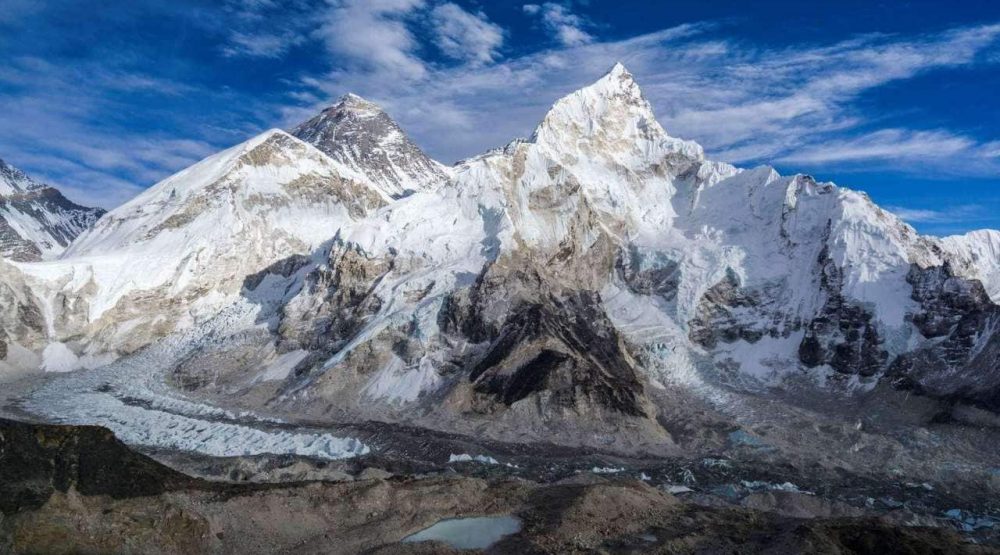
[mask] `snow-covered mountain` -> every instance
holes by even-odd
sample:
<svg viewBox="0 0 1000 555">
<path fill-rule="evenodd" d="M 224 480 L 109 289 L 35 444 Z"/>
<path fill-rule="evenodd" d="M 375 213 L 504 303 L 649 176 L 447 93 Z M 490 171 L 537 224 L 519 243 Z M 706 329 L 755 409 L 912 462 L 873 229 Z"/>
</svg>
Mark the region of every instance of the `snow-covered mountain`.
<svg viewBox="0 0 1000 555">
<path fill-rule="evenodd" d="M 994 256 L 950 274 L 952 252 L 939 240 L 924 237 L 861 194 L 801 175 L 784 177 L 767 167 L 744 170 L 706 160 L 699 145 L 670 137 L 660 128 L 632 76 L 620 64 L 600 81 L 557 102 L 530 139 L 462 163 L 446 187 L 396 201 L 377 221 L 357 226 L 280 312 L 279 350 L 305 353 L 272 402 L 309 413 L 332 404 L 370 417 L 387 407 L 431 426 L 478 429 L 480 414 L 499 435 L 547 437 L 560 429 L 577 438 L 613 430 L 661 440 L 653 391 L 664 384 L 699 381 L 707 376 L 733 383 L 781 384 L 789 376 L 873 386 L 881 377 L 936 390 L 903 356 L 953 340 L 948 365 L 926 366 L 942 384 L 965 367 L 982 369 L 936 392 L 946 396 L 960 390 L 983 401 L 996 394 L 995 343 L 995 300 L 974 292 L 998 263 Z M 954 311 L 951 324 L 968 317 L 974 332 L 946 326 L 932 333 L 920 324 L 937 311 Z M 970 299 L 955 295 L 951 289 L 970 292 Z"/>
<path fill-rule="evenodd" d="M 82 207 L 68 200 L 56 189 L 33 180 L 23 172 L 0 159 L 0 257 L 20 261 L 33 261 L 55 258 L 82 232 L 90 227 L 104 213 L 103 209 Z"/>
<path fill-rule="evenodd" d="M 298 125 L 291 133 L 298 138 L 315 146 L 338 162 L 369 177 L 372 181 L 395 198 L 405 196 L 413 192 L 433 188 L 447 179 L 447 168 L 430 158 L 408 138 L 401 128 L 377 105 L 353 94 L 348 94 L 313 118 Z"/>
<path fill-rule="evenodd" d="M 629 71 L 618 64 L 599 81 L 556 102 L 529 140 L 520 140 L 445 170 L 422 154 L 381 110 L 352 95 L 289 134 L 273 130 L 178 173 L 110 214 L 76 240 L 60 261 L 13 266 L 22 277 L 9 296 L 32 290 L 48 343 L 40 363 L 50 369 L 94 365 L 162 339 L 170 378 L 195 394 L 312 420 L 379 419 L 507 439 L 531 439 L 652 451 L 670 450 L 674 434 L 657 420 L 672 389 L 718 393 L 808 382 L 820 390 L 864 392 L 885 384 L 1000 410 L 1000 309 L 998 232 L 986 231 L 945 239 L 925 237 L 862 194 L 802 175 L 782 176 L 769 167 L 743 169 L 707 160 L 699 145 L 667 135 Z M 29 334 L 24 325 L 7 332 L 14 341 Z"/>
<path fill-rule="evenodd" d="M 246 277 L 292 255 L 309 255 L 347 228 L 389 202 L 390 196 L 362 176 L 329 158 L 315 148 L 279 130 L 272 130 L 210 157 L 166 179 L 104 216 L 94 227 L 83 233 L 57 261 L 19 266 L 35 288 L 54 342 L 73 341 L 72 351 L 85 359 L 64 356 L 73 364 L 88 366 L 102 363 L 110 355 L 136 350 L 163 336 L 214 315 L 238 294 Z"/>
</svg>

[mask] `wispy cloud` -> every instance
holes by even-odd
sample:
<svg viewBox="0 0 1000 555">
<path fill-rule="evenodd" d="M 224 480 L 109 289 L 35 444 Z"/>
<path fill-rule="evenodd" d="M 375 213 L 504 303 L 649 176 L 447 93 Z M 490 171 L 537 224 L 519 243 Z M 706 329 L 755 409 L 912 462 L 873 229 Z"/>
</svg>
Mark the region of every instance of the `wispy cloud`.
<svg viewBox="0 0 1000 555">
<path fill-rule="evenodd" d="M 976 141 L 970 138 L 939 130 L 931 131 L 917 131 L 901 129 L 884 129 L 855 137 L 825 141 L 821 144 L 811 145 L 781 157 L 780 161 L 802 164 L 820 164 L 832 162 L 851 161 L 885 160 L 926 161 L 948 159 L 960 154 L 972 154 L 977 147 Z"/>
<path fill-rule="evenodd" d="M 438 47 L 450 58 L 477 64 L 484 64 L 492 62 L 499 56 L 499 50 L 504 40 L 504 30 L 499 26 L 491 22 L 483 12 L 471 13 L 451 2 L 435 6 L 431 13 L 431 18 Z"/>
<path fill-rule="evenodd" d="M 122 101 L 142 94 L 159 101 L 196 93 L 209 99 L 214 93 L 122 66 L 100 65 L 85 61 L 60 64 L 29 57 L 10 58 L 0 70 L 0 113 L 5 114 L 0 125 L 0 156 L 43 180 L 65 189 L 69 198 L 97 206 L 114 207 L 165 176 L 214 152 L 218 148 L 208 141 L 148 130 L 130 129 L 126 124 L 131 120 L 118 115 L 124 111 Z"/>
<path fill-rule="evenodd" d="M 972 229 L 988 227 L 995 222 L 996 215 L 984 204 L 960 204 L 941 208 L 930 208 L 895 206 L 887 206 L 886 209 L 912 225 L 918 225 L 924 232 L 935 235 L 946 235 L 960 233 Z"/>
<path fill-rule="evenodd" d="M 591 24 L 587 19 L 575 13 L 566 5 L 553 2 L 547 2 L 543 4 L 525 4 L 522 9 L 526 14 L 540 17 L 544 25 L 563 46 L 573 47 L 593 42 L 596 38 L 583 29 Z"/>
<path fill-rule="evenodd" d="M 425 77 L 427 70 L 425 63 L 415 54 L 420 43 L 406 23 L 406 18 L 427 4 L 422 0 L 347 0 L 336 2 L 331 1 L 330 6 L 324 13 L 324 21 L 315 34 L 324 41 L 331 53 L 341 57 L 348 63 L 347 70 L 357 72 L 366 71 L 393 79 L 414 80 Z"/>
<path fill-rule="evenodd" d="M 224 55 L 232 57 L 242 56 L 272 58 L 279 58 L 285 55 L 290 48 L 302 42 L 304 37 L 291 32 L 280 34 L 239 32 L 235 31 L 230 36 L 229 43 L 222 47 Z"/>
<path fill-rule="evenodd" d="M 978 205 L 960 205 L 941 209 L 911 208 L 899 206 L 889 206 L 885 208 L 906 221 L 913 223 L 954 223 L 985 216 L 985 208 Z"/>
</svg>

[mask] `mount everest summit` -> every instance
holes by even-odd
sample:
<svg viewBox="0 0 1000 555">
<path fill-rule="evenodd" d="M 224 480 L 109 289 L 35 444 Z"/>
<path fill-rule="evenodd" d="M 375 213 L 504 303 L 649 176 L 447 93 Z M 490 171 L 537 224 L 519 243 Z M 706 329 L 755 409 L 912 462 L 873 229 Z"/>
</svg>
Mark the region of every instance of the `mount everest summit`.
<svg viewBox="0 0 1000 555">
<path fill-rule="evenodd" d="M 598 81 L 557 101 L 529 138 L 448 167 L 428 158 L 378 106 L 351 94 L 289 133 L 274 129 L 196 163 L 100 218 L 49 193 L 62 218 L 46 227 L 47 238 L 6 251 L 0 266 L 0 372 L 149 372 L 190 399 L 231 410 L 333 423 L 379 421 L 508 441 L 536 441 L 617 449 L 637 453 L 674 453 L 702 432 L 675 420 L 685 395 L 736 411 L 733 397 L 785 390 L 861 399 L 887 387 L 993 414 L 1000 410 L 1000 231 L 986 230 L 944 239 L 925 237 L 862 194 L 802 175 L 782 176 L 769 167 L 743 169 L 706 159 L 700 145 L 667 135 L 631 75 L 620 63 Z M 6 182 L 23 183 L 23 175 L 2 165 Z M 16 196 L 36 188 L 7 184 Z"/>
</svg>

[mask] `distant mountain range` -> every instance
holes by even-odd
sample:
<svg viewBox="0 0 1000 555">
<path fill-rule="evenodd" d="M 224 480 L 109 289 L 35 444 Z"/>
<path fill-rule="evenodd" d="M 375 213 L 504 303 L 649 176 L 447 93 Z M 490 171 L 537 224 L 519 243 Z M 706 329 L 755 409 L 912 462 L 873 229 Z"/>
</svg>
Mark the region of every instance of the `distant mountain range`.
<svg viewBox="0 0 1000 555">
<path fill-rule="evenodd" d="M 58 257 L 71 242 L 81 233 L 92 226 L 105 211 L 99 208 L 86 208 L 69 201 L 56 189 L 33 180 L 21 171 L 0 159 L 0 257 L 18 261 L 35 261 Z"/>
</svg>

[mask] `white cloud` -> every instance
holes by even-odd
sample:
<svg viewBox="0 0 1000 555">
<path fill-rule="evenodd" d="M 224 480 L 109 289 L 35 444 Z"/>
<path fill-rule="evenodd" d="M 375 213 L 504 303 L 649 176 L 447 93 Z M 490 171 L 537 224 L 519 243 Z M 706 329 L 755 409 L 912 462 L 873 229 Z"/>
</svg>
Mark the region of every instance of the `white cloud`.
<svg viewBox="0 0 1000 555">
<path fill-rule="evenodd" d="M 236 31 L 230 35 L 229 43 L 223 47 L 223 54 L 229 57 L 245 56 L 267 58 L 279 58 L 285 54 L 294 46 L 302 43 L 304 36 L 292 33 L 286 33 L 279 35 L 267 33 L 254 34 Z"/>
<path fill-rule="evenodd" d="M 426 4 L 423 0 L 345 0 L 338 2 L 331 1 L 323 17 L 324 21 L 315 34 L 325 42 L 332 54 L 343 58 L 353 71 L 364 70 L 392 79 L 414 80 L 424 77 L 427 72 L 426 64 L 415 54 L 420 44 L 404 20 Z"/>
<path fill-rule="evenodd" d="M 506 60 L 499 55 L 506 33 L 486 16 L 440 0 L 329 0 L 285 3 L 272 0 L 232 0 L 238 15 L 211 29 L 229 40 L 221 51 L 233 56 L 280 57 L 299 41 L 330 62 L 329 72 L 300 77 L 282 101 L 162 79 L 107 62 L 50 64 L 36 59 L 7 59 L 0 68 L 0 124 L 0 154 L 50 180 L 96 198 L 106 207 L 223 145 L 234 144 L 271 125 L 296 123 L 344 92 L 355 92 L 381 103 L 430 154 L 448 163 L 529 134 L 554 100 L 595 80 L 616 61 L 623 61 L 636 76 L 664 126 L 673 135 L 700 141 L 712 157 L 743 164 L 778 161 L 805 165 L 842 163 L 910 170 L 932 169 L 954 175 L 1000 175 L 1000 141 L 982 142 L 957 130 L 907 130 L 897 123 L 879 131 L 881 114 L 869 114 L 855 100 L 867 91 L 934 70 L 988 63 L 996 53 L 1000 25 L 959 28 L 927 36 L 871 35 L 834 43 L 808 43 L 774 49 L 727 39 L 724 26 L 709 23 L 687 24 L 623 40 L 603 41 L 589 34 L 596 27 L 558 2 L 525 4 L 522 11 L 539 20 L 555 39 L 550 49 Z M 109 116 L 124 113 L 113 99 L 124 91 L 179 99 L 199 98 L 178 111 L 147 102 L 146 110 L 162 109 L 163 127 L 135 129 Z M 435 63 L 439 50 L 459 63 Z M 176 141 L 178 137 L 195 137 L 190 144 Z"/>
<path fill-rule="evenodd" d="M 431 18 L 437 43 L 442 52 L 451 58 L 477 64 L 492 63 L 499 55 L 499 50 L 504 40 L 504 30 L 492 22 L 481 12 L 474 14 L 466 11 L 454 3 L 446 3 L 436 6 L 431 12 Z"/>
<path fill-rule="evenodd" d="M 886 209 L 911 224 L 949 224 L 962 223 L 970 221 L 979 221 L 988 217 L 987 211 L 983 206 L 975 205 L 959 205 L 938 209 L 910 208 L 899 206 L 887 206 Z"/>
<path fill-rule="evenodd" d="M 583 29 L 590 24 L 586 19 L 574 13 L 565 5 L 552 2 L 548 2 L 541 5 L 535 4 L 525 4 L 522 8 L 525 13 L 532 16 L 540 15 L 544 25 L 563 46 L 577 46 L 593 42 L 595 38 Z"/>
<path fill-rule="evenodd" d="M 781 161 L 806 164 L 818 164 L 845 161 L 890 160 L 923 161 L 934 159 L 951 158 L 958 154 L 973 150 L 976 146 L 976 142 L 970 138 L 939 130 L 931 131 L 914 131 L 902 129 L 885 129 L 855 137 L 825 141 L 821 144 L 811 145 L 782 157 Z"/>
</svg>

